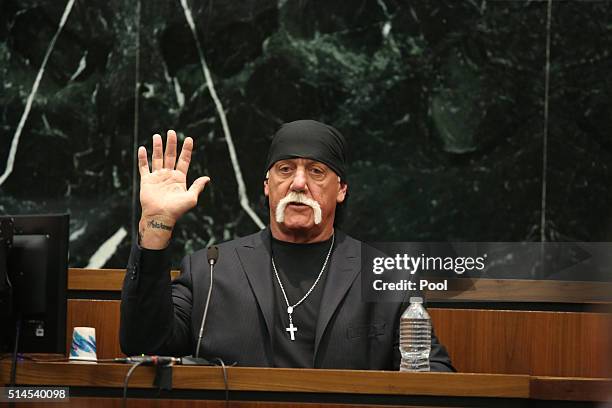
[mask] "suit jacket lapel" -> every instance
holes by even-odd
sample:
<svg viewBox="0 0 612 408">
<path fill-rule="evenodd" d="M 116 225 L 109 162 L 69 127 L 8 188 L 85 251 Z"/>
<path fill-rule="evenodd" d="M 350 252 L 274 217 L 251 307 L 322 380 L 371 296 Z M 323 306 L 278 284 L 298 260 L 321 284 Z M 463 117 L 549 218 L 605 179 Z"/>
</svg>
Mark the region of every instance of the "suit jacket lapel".
<svg viewBox="0 0 612 408">
<path fill-rule="evenodd" d="M 255 236 L 252 242 L 236 248 L 236 251 L 242 267 L 265 320 L 270 341 L 272 339 L 274 298 L 273 293 L 273 287 L 271 265 L 270 233 L 267 228 L 259 234 Z"/>
<path fill-rule="evenodd" d="M 316 329 L 314 355 L 316 362 L 316 357 L 320 341 L 334 313 L 357 276 L 360 269 L 360 246 L 340 231 L 336 230 L 337 245 L 333 253 L 331 258 L 318 316 Z"/>
</svg>

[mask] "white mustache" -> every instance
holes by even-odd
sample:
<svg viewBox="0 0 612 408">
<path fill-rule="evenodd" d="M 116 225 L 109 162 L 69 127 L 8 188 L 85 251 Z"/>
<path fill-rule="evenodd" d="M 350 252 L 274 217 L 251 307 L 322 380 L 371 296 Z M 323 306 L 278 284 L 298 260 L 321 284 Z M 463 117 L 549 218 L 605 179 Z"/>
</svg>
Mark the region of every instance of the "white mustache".
<svg viewBox="0 0 612 408">
<path fill-rule="evenodd" d="M 276 220 L 279 224 L 284 222 L 285 215 L 284 213 L 287 205 L 291 203 L 305 204 L 312 208 L 314 215 L 314 221 L 316 225 L 320 224 L 322 220 L 322 211 L 320 206 L 318 202 L 306 196 L 305 194 L 292 191 L 279 202 L 276 208 L 275 215 Z"/>
</svg>

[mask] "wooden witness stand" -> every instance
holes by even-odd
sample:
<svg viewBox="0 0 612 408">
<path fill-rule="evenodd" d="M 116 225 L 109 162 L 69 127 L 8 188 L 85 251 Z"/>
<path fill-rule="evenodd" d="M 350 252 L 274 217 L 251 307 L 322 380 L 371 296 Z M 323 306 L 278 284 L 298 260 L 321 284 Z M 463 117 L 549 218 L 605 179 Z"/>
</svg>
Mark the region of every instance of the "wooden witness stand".
<svg viewBox="0 0 612 408">
<path fill-rule="evenodd" d="M 587 401 L 605 401 L 612 398 L 612 381 L 610 377 L 612 342 L 612 317 L 606 310 L 610 288 L 599 285 L 590 291 L 592 299 L 585 304 L 604 308 L 604 312 L 531 311 L 436 308 L 429 309 L 438 337 L 447 347 L 458 373 L 406 373 L 375 371 L 292 369 L 228 367 L 226 372 L 231 406 L 292 407 L 373 405 L 400 406 L 558 406 L 560 400 L 567 406 L 594 406 Z M 118 298 L 124 271 L 71 269 L 69 273 L 69 294 L 67 320 L 67 339 L 69 343 L 73 326 L 88 326 L 96 328 L 99 359 L 122 356 L 118 345 L 119 303 Z M 120 406 L 124 378 L 130 366 L 119 364 L 21 361 L 17 369 L 17 384 L 70 386 L 71 404 L 85 407 Z M 225 386 L 222 369 L 218 367 L 175 366 L 172 370 L 173 390 L 160 392 L 153 385 L 155 367 L 139 367 L 129 380 L 129 406 L 196 407 L 225 407 Z M 477 288 L 455 295 L 462 301 L 510 301 L 521 293 L 530 301 L 543 293 L 548 297 L 543 301 L 573 303 L 574 289 L 588 290 L 584 282 L 571 289 L 566 282 L 510 282 L 514 290 L 499 290 L 509 282 L 479 282 Z M 0 377 L 4 385 L 9 382 L 10 364 L 6 359 L 0 362 Z M 563 299 L 554 285 L 561 286 L 569 298 Z M 59 403 L 45 403 L 44 407 L 67 406 Z"/>
<path fill-rule="evenodd" d="M 452 406 L 525 406 L 530 405 L 543 406 L 548 402 L 552 406 L 559 401 L 605 401 L 612 386 L 612 379 L 561 378 L 520 375 L 461 373 L 409 373 L 377 371 L 258 368 L 228 367 L 227 371 L 228 387 L 232 406 L 252 406 L 255 400 L 259 408 L 285 406 L 289 403 L 294 407 L 326 406 L 331 403 L 335 407 L 359 405 L 379 406 L 387 405 Z M 71 402 L 81 407 L 120 406 L 121 389 L 129 366 L 117 364 L 71 362 L 53 363 L 22 362 L 18 365 L 17 383 L 23 385 L 50 385 L 70 387 Z M 225 385 L 221 367 L 198 367 L 174 366 L 173 371 L 173 390 L 162 394 L 160 399 L 156 398 L 159 392 L 153 387 L 155 367 L 138 367 L 130 381 L 130 407 L 143 407 L 152 405 L 164 407 L 186 406 L 203 407 L 220 407 L 224 405 Z M 5 384 L 10 374 L 10 363 L 3 360 L 0 366 L 0 376 Z M 45 407 L 63 406 L 59 403 L 45 403 Z"/>
</svg>

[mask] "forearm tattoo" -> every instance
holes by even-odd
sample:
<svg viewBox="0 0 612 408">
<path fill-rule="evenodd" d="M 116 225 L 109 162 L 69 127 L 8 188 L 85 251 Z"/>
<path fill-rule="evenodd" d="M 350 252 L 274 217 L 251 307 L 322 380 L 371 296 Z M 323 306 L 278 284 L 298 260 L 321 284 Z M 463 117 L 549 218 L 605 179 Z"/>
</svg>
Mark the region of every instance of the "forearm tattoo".
<svg viewBox="0 0 612 408">
<path fill-rule="evenodd" d="M 150 220 L 146 222 L 146 227 L 141 224 L 138 233 L 138 244 L 141 245 L 143 237 L 147 228 L 154 229 L 159 229 L 167 231 L 172 231 L 173 227 L 165 224 L 163 222 L 152 220 Z"/>
<path fill-rule="evenodd" d="M 160 222 L 153 220 L 149 220 L 151 221 L 147 221 L 147 227 L 149 228 L 156 229 L 160 229 L 168 231 L 172 231 L 172 226 L 167 225 L 162 222 Z"/>
</svg>

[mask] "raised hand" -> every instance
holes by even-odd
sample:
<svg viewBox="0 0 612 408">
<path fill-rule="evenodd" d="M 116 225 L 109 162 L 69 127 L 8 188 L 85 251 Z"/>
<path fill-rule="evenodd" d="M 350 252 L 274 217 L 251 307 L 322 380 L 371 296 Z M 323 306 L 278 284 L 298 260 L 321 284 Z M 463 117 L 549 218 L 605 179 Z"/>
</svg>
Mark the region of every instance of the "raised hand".
<svg viewBox="0 0 612 408">
<path fill-rule="evenodd" d="M 193 141 L 189 136 L 185 139 L 177 162 L 177 135 L 172 129 L 167 132 L 166 148 L 164 153 L 161 135 L 153 135 L 152 171 L 149 170 L 149 166 L 146 149 L 141 146 L 138 151 L 138 163 L 141 180 L 140 187 L 140 199 L 142 210 L 142 214 L 139 226 L 140 244 L 143 248 L 152 249 L 160 249 L 166 247 L 170 239 L 174 226 L 180 217 L 197 204 L 198 197 L 210 180 L 208 177 L 201 177 L 195 180 L 191 186 L 187 189 L 186 180 L 193 149 Z"/>
</svg>

